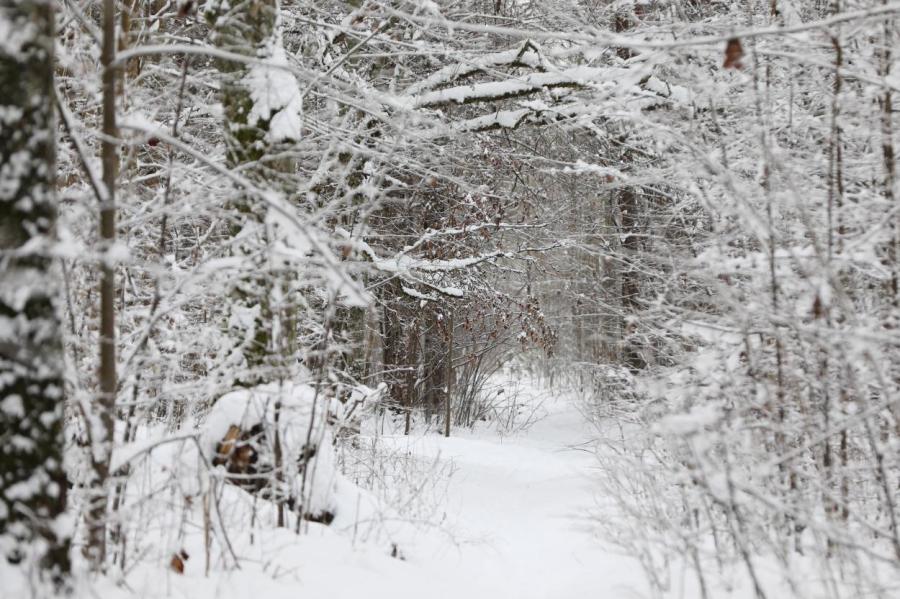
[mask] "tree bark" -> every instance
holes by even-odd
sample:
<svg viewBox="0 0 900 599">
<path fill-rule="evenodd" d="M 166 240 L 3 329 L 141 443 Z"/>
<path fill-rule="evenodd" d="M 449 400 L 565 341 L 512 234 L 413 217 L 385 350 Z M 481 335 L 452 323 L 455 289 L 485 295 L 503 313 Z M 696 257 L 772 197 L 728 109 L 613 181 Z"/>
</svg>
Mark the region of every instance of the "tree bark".
<svg viewBox="0 0 900 599">
<path fill-rule="evenodd" d="M 636 339 L 637 324 L 632 320 L 640 309 L 640 287 L 639 274 L 636 267 L 640 246 L 637 189 L 628 187 L 619 192 L 618 205 L 621 221 L 622 248 L 628 263 L 623 268 L 621 275 L 621 302 L 625 319 L 623 326 L 623 360 L 628 367 L 634 370 L 644 369 L 647 365 Z"/>
<path fill-rule="evenodd" d="M 118 145 L 115 140 L 118 134 L 116 122 L 116 69 L 112 66 L 116 51 L 116 33 L 115 0 L 104 0 L 102 21 L 103 35 L 101 62 L 103 68 L 102 109 L 102 127 L 104 136 L 101 151 L 104 184 L 106 195 L 100 207 L 100 229 L 101 249 L 107 254 L 101 264 L 100 301 L 100 342 L 99 391 L 95 409 L 98 417 L 94 420 L 101 426 L 92 430 L 92 473 L 90 504 L 88 512 L 88 540 L 85 553 L 95 571 L 102 569 L 106 555 L 106 535 L 109 471 L 114 436 L 115 408 L 117 384 L 116 360 L 115 301 L 115 264 L 110 253 L 116 238 L 116 217 L 115 190 L 118 173 Z"/>
<path fill-rule="evenodd" d="M 56 216 L 53 79 L 54 15 L 51 0 L 26 0 L 0 5 L 0 22 L 16 34 L 0 45 L 0 115 L 16 115 L 0 118 L 0 268 L 0 538 L 7 549 L 4 559 L 35 569 L 42 580 L 65 588 L 70 570 L 69 535 L 58 520 L 65 511 L 67 484 L 63 467 L 64 389 L 61 329 L 57 306 L 61 288 L 52 267 L 51 254 Z"/>
<path fill-rule="evenodd" d="M 445 421 L 444 437 L 449 437 L 451 428 L 452 398 L 452 386 L 454 373 L 453 366 L 454 323 L 453 313 L 448 310 L 449 315 L 448 328 L 448 350 L 447 365 L 446 369 L 447 373 L 447 378 L 445 394 L 445 413 L 444 417 Z"/>
<path fill-rule="evenodd" d="M 229 319 L 229 334 L 240 343 L 247 369 L 236 374 L 232 383 L 239 386 L 250 387 L 293 375 L 291 367 L 296 356 L 296 307 L 289 298 L 292 293 L 291 282 L 295 277 L 291 271 L 273 272 L 268 250 L 258 251 L 274 241 L 265 225 L 267 208 L 240 191 L 229 204 L 234 216 L 231 234 L 254 232 L 234 250 L 247 259 L 250 267 L 234 281 L 230 294 L 232 314 L 243 313 L 243 318 Z M 224 59 L 216 61 L 221 76 L 221 98 L 224 115 L 224 133 L 227 161 L 230 167 L 241 170 L 247 178 L 262 188 L 283 189 L 285 175 L 293 174 L 294 165 L 291 159 L 272 159 L 277 143 L 267 137 L 274 114 L 283 107 L 273 105 L 270 117 L 257 119 L 252 116 L 254 104 L 252 84 L 246 80 L 253 69 L 245 63 Z M 206 4 L 205 11 L 215 46 L 222 50 L 251 57 L 267 57 L 279 42 L 276 34 L 279 6 L 275 0 L 249 0 L 232 6 L 225 2 L 211 1 Z M 272 305 L 278 283 L 283 282 L 282 306 Z M 276 320 L 281 320 L 284 338 L 276 339 Z"/>
</svg>

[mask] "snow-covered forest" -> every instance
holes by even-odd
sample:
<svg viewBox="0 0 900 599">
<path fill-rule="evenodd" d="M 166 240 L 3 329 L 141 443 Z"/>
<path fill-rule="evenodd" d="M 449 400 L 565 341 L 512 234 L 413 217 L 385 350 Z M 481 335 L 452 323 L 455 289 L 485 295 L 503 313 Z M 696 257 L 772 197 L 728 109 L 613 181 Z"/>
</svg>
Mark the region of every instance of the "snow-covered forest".
<svg viewBox="0 0 900 599">
<path fill-rule="evenodd" d="M 889 0 L 0 0 L 0 598 L 457 599 L 895 599 L 900 596 L 900 190 L 896 144 L 900 143 L 900 1 Z"/>
</svg>

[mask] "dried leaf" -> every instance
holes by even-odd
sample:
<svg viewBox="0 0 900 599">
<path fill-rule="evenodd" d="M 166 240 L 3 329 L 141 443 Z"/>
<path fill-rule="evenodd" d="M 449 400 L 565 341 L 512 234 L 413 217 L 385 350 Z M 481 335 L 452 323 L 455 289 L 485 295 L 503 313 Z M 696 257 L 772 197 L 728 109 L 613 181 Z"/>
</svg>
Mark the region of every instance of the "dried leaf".
<svg viewBox="0 0 900 599">
<path fill-rule="evenodd" d="M 725 59 L 723 64 L 723 68 L 728 69 L 742 69 L 743 67 L 742 60 L 744 53 L 740 40 L 736 38 L 732 38 L 728 40 L 725 50 Z"/>
<path fill-rule="evenodd" d="M 170 566 L 172 570 L 179 574 L 184 574 L 184 562 L 178 554 L 174 554 L 171 559 Z"/>
<path fill-rule="evenodd" d="M 821 319 L 825 314 L 823 303 L 819 295 L 817 294 L 814 299 L 812 309 L 812 314 L 815 319 Z"/>
<path fill-rule="evenodd" d="M 177 17 L 183 18 L 193 13 L 194 9 L 194 0 L 188 0 L 181 3 L 178 8 Z"/>
</svg>

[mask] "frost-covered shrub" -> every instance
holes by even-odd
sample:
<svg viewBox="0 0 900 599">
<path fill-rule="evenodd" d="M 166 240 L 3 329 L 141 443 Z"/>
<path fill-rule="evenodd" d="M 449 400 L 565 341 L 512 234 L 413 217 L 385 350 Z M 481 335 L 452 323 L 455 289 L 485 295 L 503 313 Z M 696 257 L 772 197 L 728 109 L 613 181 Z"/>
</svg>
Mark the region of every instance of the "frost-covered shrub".
<svg viewBox="0 0 900 599">
<path fill-rule="evenodd" d="M 302 510 L 304 517 L 330 522 L 336 510 L 335 498 L 336 476 L 333 424 L 344 420 L 345 405 L 312 385 L 286 382 L 267 384 L 226 394 L 216 401 L 201 427 L 201 446 L 208 461 L 227 470 L 228 480 L 262 497 L 286 504 L 292 509 Z M 357 405 L 375 393 L 361 386 L 352 390 L 349 399 L 350 405 Z"/>
</svg>

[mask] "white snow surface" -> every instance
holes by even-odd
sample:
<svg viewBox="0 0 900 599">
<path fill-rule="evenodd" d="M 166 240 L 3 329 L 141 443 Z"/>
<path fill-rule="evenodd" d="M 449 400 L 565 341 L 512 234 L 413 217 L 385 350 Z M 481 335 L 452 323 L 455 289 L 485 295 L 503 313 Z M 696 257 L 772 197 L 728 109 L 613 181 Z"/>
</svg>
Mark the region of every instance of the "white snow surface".
<svg viewBox="0 0 900 599">
<path fill-rule="evenodd" d="M 591 519 L 597 508 L 596 460 L 589 442 L 595 433 L 569 398 L 546 398 L 546 416 L 521 435 L 503 438 L 491 433 L 458 434 L 449 438 L 433 435 L 413 437 L 399 436 L 384 440 L 420 456 L 451 461 L 457 469 L 451 480 L 446 505 L 447 514 L 459 524 L 460 547 L 444 549 L 429 566 L 447 569 L 455 578 L 445 595 L 441 593 L 441 583 L 431 585 L 437 596 L 481 598 L 504 597 L 523 599 L 579 599 L 600 598 L 623 599 L 648 596 L 649 590 L 637 561 L 617 553 L 594 535 Z"/>
<path fill-rule="evenodd" d="M 267 139 L 274 142 L 300 139 L 302 130 L 302 96 L 295 75 L 287 69 L 288 65 L 286 54 L 280 39 L 272 41 L 271 54 L 264 64 L 254 64 L 245 78 L 245 84 L 250 88 L 253 105 L 248 119 L 250 124 L 254 124 L 260 120 L 270 120 Z"/>
<path fill-rule="evenodd" d="M 338 518 L 329 526 L 308 522 L 299 536 L 292 527 L 274 528 L 274 508 L 230 484 L 218 486 L 219 509 L 213 516 L 208 570 L 197 486 L 185 487 L 184 495 L 194 497 L 188 503 L 167 494 L 162 502 L 140 504 L 143 518 L 158 508 L 153 524 L 132 532 L 134 542 L 147 548 L 142 558 L 123 573 L 92 580 L 81 574 L 74 597 L 173 599 L 295 599 L 302 596 L 317 599 L 498 599 L 625 599 L 653 597 L 641 566 L 599 537 L 596 517 L 617 518 L 614 503 L 602 496 L 598 483 L 602 476 L 596 454 L 598 431 L 589 424 L 573 399 L 525 387 L 520 396 L 526 409 L 544 416 L 524 432 L 502 437 L 492 430 L 457 431 L 448 439 L 431 432 L 383 435 L 371 430 L 360 436 L 360 445 L 377 444 L 398 459 L 405 458 L 452 472 L 440 500 L 438 522 L 413 522 L 342 475 L 336 477 L 333 488 Z M 211 415 L 199 444 L 204 450 L 235 418 L 243 424 L 268 416 L 254 413 L 264 402 L 263 393 L 242 391 L 222 398 L 219 411 Z M 154 448 L 152 469 L 132 475 L 136 487 L 143 483 L 155 489 L 179 461 L 190 461 L 190 442 L 181 441 Z M 0 599 L 29 598 L 28 582 L 5 562 L 0 564 Z M 309 402 L 310 387 L 299 385 L 287 401 L 302 419 Z M 690 579 L 674 584 L 668 598 L 700 599 L 696 586 Z M 181 575 L 169 568 L 171 556 L 183 550 L 190 556 Z M 739 585 L 733 592 L 716 591 L 713 597 L 752 598 Z M 390 556 L 395 545 L 403 559 Z M 222 541 L 225 528 L 230 548 Z"/>
</svg>

